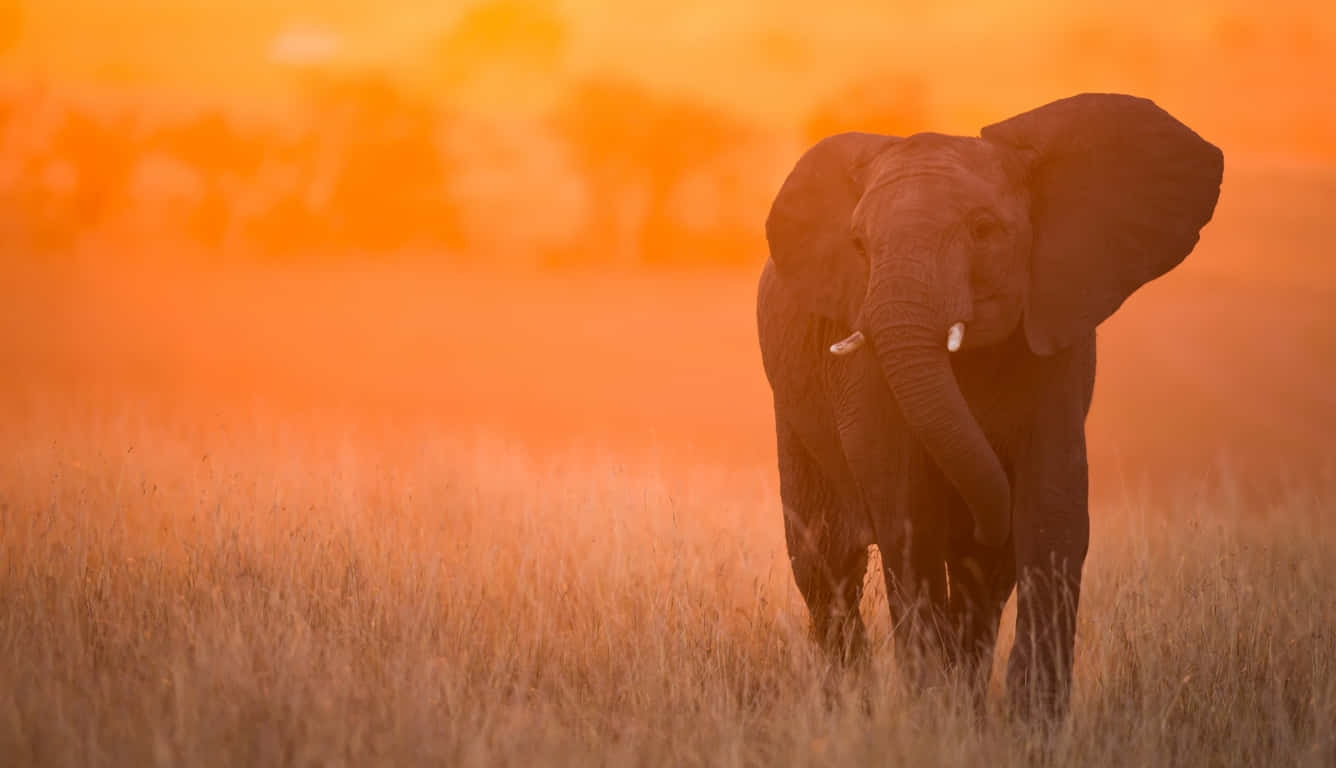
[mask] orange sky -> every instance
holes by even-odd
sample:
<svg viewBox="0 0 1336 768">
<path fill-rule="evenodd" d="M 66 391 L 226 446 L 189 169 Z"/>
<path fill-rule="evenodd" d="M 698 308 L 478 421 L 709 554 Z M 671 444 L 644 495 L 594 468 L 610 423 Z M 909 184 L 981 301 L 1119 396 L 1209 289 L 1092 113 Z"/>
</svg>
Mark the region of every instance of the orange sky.
<svg viewBox="0 0 1336 768">
<path fill-rule="evenodd" d="M 920 81 L 930 94 L 929 128 L 964 133 L 1047 100 L 1081 90 L 1118 90 L 1149 96 L 1232 151 L 1232 155 L 1286 161 L 1336 163 L 1336 96 L 1328 81 L 1336 66 L 1336 11 L 1330 3 L 1277 0 L 1263 4 L 1238 0 L 1132 1 L 1116 4 L 1048 0 L 909 2 L 827 0 L 816 15 L 810 2 L 783 0 L 762 4 L 727 0 L 689 5 L 663 0 L 623 3 L 606 0 L 508 0 L 522 15 L 556 18 L 556 28 L 481 26 L 443 62 L 441 42 L 476 3 L 447 3 L 434 8 L 403 0 L 0 0 L 0 24 L 20 8 L 20 37 L 0 61 L 10 72 L 76 83 L 153 88 L 175 98 L 261 103 L 284 97 L 290 73 L 273 58 L 284 32 L 325 52 L 336 66 L 383 68 L 476 110 L 524 111 L 540 108 L 563 84 L 586 74 L 616 72 L 722 104 L 774 124 L 795 124 L 816 102 L 854 79 L 879 76 Z"/>
</svg>

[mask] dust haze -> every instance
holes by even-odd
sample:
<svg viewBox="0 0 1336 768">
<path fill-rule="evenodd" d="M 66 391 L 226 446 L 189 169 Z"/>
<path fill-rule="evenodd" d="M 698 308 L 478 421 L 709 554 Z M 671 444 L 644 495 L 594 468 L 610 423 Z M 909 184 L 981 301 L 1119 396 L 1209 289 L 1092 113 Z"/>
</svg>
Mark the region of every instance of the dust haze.
<svg viewBox="0 0 1336 768">
<path fill-rule="evenodd" d="M 493 1 L 397 25 L 352 3 L 276 3 L 248 20 L 143 3 L 125 10 L 126 50 L 74 19 L 118 16 L 110 5 L 0 3 L 0 612 L 0 751 L 16 764 L 459 763 L 839 764 L 877 760 L 958 764 L 1329 764 L 1336 756 L 1333 535 L 1336 333 L 1329 219 L 1336 206 L 1336 106 L 1298 83 L 1336 62 L 1331 11 L 1282 3 L 1267 11 L 1203 3 L 1154 25 L 1147 2 L 1098 16 L 1039 2 L 887 13 L 842 2 L 817 24 L 793 3 L 760 21 L 739 6 L 629 11 L 572 3 Z M 979 126 L 1076 90 L 1117 90 L 1151 97 L 1224 149 L 1227 164 L 1218 209 L 1185 263 L 1137 292 L 1099 331 L 1099 372 L 1089 424 L 1093 526 L 1070 723 L 1057 735 L 978 726 L 958 695 L 909 697 L 896 686 L 884 592 L 870 576 L 865 605 L 877 660 L 865 677 L 831 680 L 806 638 L 806 614 L 788 571 L 778 501 L 773 412 L 757 349 L 754 302 L 768 201 L 803 146 L 834 130 L 976 132 Z"/>
</svg>

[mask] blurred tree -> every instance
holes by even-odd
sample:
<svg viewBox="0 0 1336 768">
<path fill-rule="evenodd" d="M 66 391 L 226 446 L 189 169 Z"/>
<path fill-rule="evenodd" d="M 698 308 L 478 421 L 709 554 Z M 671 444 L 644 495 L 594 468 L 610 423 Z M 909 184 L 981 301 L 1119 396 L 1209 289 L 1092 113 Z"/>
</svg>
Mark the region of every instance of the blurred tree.
<svg viewBox="0 0 1336 768">
<path fill-rule="evenodd" d="M 532 106 L 549 98 L 554 89 L 565 54 L 568 36 L 565 22 L 549 3 L 541 0 L 489 0 L 467 10 L 436 44 L 434 53 L 443 82 L 461 102 L 473 104 Z"/>
<path fill-rule="evenodd" d="M 11 182 L 4 201 L 16 213 L 12 236 L 35 254 L 51 256 L 67 251 L 83 235 L 102 227 L 125 199 L 137 148 L 128 117 L 117 114 L 97 114 L 88 110 L 65 106 L 46 105 L 48 119 L 40 119 L 36 127 L 28 123 L 10 148 L 22 153 L 13 159 Z M 25 109 L 40 111 L 35 102 L 18 102 L 15 114 L 23 114 Z"/>
<path fill-rule="evenodd" d="M 413 244 L 459 246 L 460 232 L 457 209 L 450 201 L 448 186 L 451 164 L 442 149 L 440 133 L 444 117 L 436 105 L 411 95 L 378 74 L 325 78 L 313 83 L 310 94 L 316 130 L 315 145 L 311 152 L 315 186 L 309 198 L 327 219 L 337 244 L 370 251 L 385 251 Z"/>
<path fill-rule="evenodd" d="M 929 94 L 926 84 L 916 76 L 883 74 L 850 82 L 820 102 L 810 113 L 803 126 L 804 137 L 809 144 L 833 134 L 849 131 L 860 131 L 903 136 L 929 129 L 930 122 Z"/>
<path fill-rule="evenodd" d="M 703 259 L 704 254 L 690 254 L 691 240 L 669 204 L 682 183 L 693 173 L 707 173 L 722 157 L 744 145 L 750 132 L 738 119 L 704 103 L 653 92 L 629 81 L 597 79 L 581 82 L 569 91 L 553 113 L 552 127 L 565 141 L 585 184 L 588 209 L 585 259 L 608 261 L 676 262 Z"/>
<path fill-rule="evenodd" d="M 328 245 L 328 233 L 327 220 L 321 211 L 314 207 L 300 189 L 286 189 L 279 193 L 269 206 L 258 212 L 247 224 L 247 232 L 268 256 L 286 261 L 295 261 L 324 245 Z"/>
<path fill-rule="evenodd" d="M 212 110 L 179 124 L 162 127 L 150 139 L 150 146 L 175 158 L 195 170 L 200 176 L 204 193 L 188 224 L 190 231 L 203 243 L 210 246 L 219 246 L 234 232 L 238 217 L 238 188 L 252 181 L 265 156 L 267 140 L 257 133 L 247 133 L 237 128 L 223 111 Z"/>
<path fill-rule="evenodd" d="M 75 167 L 78 179 L 74 211 L 86 228 L 96 227 L 123 197 L 129 175 L 139 152 L 131 118 L 122 115 L 101 119 L 93 115 L 80 112 L 71 112 L 56 139 L 56 145 Z"/>
</svg>

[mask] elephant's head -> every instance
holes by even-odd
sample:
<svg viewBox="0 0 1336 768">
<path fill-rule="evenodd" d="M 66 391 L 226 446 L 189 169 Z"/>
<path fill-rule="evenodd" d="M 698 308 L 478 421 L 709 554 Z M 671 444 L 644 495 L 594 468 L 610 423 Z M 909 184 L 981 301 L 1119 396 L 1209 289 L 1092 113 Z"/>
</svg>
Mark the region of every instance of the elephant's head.
<svg viewBox="0 0 1336 768">
<path fill-rule="evenodd" d="M 1031 351 L 1048 356 L 1085 337 L 1141 285 L 1173 268 L 1192 250 L 1216 203 L 1223 170 L 1223 153 L 1148 100 L 1123 95 L 1086 94 L 1064 99 L 982 129 L 981 138 L 921 134 L 903 138 L 849 132 L 822 140 L 803 155 L 781 187 L 765 225 L 771 256 L 779 275 L 813 311 L 859 331 L 831 349 L 836 354 L 851 352 L 866 337 L 912 431 L 971 507 L 978 541 L 998 545 L 1010 530 L 1010 487 L 1000 462 L 971 413 L 952 375 L 949 352 L 964 347 L 1000 342 L 1022 325 Z"/>
</svg>

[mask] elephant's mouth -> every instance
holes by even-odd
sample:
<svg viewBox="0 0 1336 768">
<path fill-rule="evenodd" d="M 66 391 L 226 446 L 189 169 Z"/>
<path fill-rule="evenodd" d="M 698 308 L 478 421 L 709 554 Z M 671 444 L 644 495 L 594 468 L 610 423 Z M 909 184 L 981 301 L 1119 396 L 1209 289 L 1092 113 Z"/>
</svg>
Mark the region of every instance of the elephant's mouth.
<svg viewBox="0 0 1336 768">
<path fill-rule="evenodd" d="M 1020 322 L 1021 304 L 1015 297 L 1004 293 L 998 293 L 977 299 L 973 305 L 973 320 L 970 324 L 970 347 L 983 346 L 998 343 L 1007 338 Z"/>
</svg>

